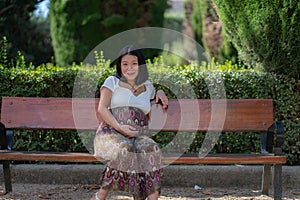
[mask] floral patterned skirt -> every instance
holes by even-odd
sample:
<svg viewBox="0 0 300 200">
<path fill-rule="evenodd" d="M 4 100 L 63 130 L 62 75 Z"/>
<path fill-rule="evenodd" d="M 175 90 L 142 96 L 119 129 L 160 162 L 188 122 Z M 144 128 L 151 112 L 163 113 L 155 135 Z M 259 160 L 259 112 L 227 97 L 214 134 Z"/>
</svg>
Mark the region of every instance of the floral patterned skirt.
<svg viewBox="0 0 300 200">
<path fill-rule="evenodd" d="M 94 153 L 96 157 L 104 158 L 107 162 L 101 182 L 101 188 L 111 190 L 121 190 L 130 192 L 133 196 L 135 200 L 143 200 L 156 191 L 160 191 L 161 185 L 162 168 L 161 159 L 161 152 L 156 142 L 148 137 L 149 130 L 148 129 L 148 121 L 146 115 L 139 109 L 132 107 L 122 107 L 111 109 L 112 113 L 119 123 L 124 124 L 133 125 L 139 132 L 139 136 L 132 138 L 127 138 L 108 125 L 104 122 L 101 123 L 96 133 L 94 140 Z"/>
</svg>

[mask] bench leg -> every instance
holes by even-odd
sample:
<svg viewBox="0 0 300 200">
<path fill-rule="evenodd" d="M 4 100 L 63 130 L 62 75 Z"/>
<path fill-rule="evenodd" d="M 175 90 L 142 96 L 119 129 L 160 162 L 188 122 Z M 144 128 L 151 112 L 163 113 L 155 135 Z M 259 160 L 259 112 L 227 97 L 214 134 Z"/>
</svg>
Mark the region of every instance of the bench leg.
<svg viewBox="0 0 300 200">
<path fill-rule="evenodd" d="M 265 195 L 269 195 L 269 189 L 271 181 L 271 164 L 265 164 L 263 167 L 262 185 L 262 194 Z"/>
<path fill-rule="evenodd" d="M 281 200 L 282 198 L 282 165 L 280 164 L 276 164 L 274 165 L 273 178 L 273 182 L 274 196 L 274 200 Z"/>
<path fill-rule="evenodd" d="M 11 180 L 10 165 L 10 161 L 3 161 L 3 170 L 4 176 L 5 188 L 5 192 L 12 192 L 12 184 Z"/>
</svg>

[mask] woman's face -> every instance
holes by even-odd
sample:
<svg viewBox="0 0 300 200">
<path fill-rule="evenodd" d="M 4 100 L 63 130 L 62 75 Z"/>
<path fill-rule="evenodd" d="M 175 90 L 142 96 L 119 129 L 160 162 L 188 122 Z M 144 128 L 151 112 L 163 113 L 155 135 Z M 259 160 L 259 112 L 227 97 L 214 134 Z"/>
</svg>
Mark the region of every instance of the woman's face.
<svg viewBox="0 0 300 200">
<path fill-rule="evenodd" d="M 138 75 L 139 67 L 138 62 L 138 58 L 136 56 L 132 55 L 126 55 L 122 57 L 121 62 L 121 68 L 122 74 L 126 79 L 129 82 L 134 82 Z"/>
</svg>

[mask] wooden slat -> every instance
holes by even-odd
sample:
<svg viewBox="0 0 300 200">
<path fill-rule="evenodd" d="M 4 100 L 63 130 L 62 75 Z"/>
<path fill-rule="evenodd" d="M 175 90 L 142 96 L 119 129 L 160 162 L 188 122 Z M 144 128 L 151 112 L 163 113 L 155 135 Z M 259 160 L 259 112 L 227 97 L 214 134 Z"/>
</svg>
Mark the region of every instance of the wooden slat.
<svg viewBox="0 0 300 200">
<path fill-rule="evenodd" d="M 163 157 L 163 163 L 166 164 L 273 164 L 275 163 L 282 164 L 286 162 L 286 157 L 284 156 L 265 155 L 255 154 L 251 155 L 247 154 L 210 154 L 204 157 L 191 156 L 187 157 L 177 157 L 167 156 Z M 103 162 L 103 159 L 96 158 L 92 155 L 88 153 L 72 153 L 50 152 L 26 152 L 4 151 L 0 151 L 1 155 L 0 160 L 10 160 L 43 161 L 68 162 Z"/>
<path fill-rule="evenodd" d="M 151 110 L 150 129 L 158 131 L 194 131 L 196 130 L 203 131 L 265 131 L 273 122 L 273 104 L 271 99 L 231 99 L 223 100 L 182 99 L 178 100 L 170 100 L 168 110 L 162 109 L 161 105 L 153 104 Z M 52 98 L 2 97 L 2 105 L 1 118 L 6 127 L 10 129 L 57 129 L 80 130 L 84 129 L 91 130 L 96 130 L 101 119 L 97 111 L 98 99 Z"/>
<path fill-rule="evenodd" d="M 273 104 L 271 99 L 229 99 L 221 100 L 191 99 L 193 100 L 185 99 L 178 100 L 169 101 L 169 108 L 165 111 L 162 110 L 160 105 L 153 105 L 151 112 L 151 122 L 150 127 L 153 129 L 172 131 L 180 130 L 185 131 L 192 131 L 196 130 L 203 131 L 239 131 L 243 132 L 250 131 L 265 131 L 273 124 Z"/>
<path fill-rule="evenodd" d="M 190 156 L 177 158 L 175 157 L 164 157 L 163 162 L 167 164 L 267 164 L 282 163 L 280 164 L 286 163 L 286 156 L 265 155 L 257 154 L 209 154 L 208 156 L 202 157 Z"/>
<path fill-rule="evenodd" d="M 30 152 L 26 151 L 22 152 L 14 151 L 2 151 L 1 149 L 0 153 L 1 155 L 0 160 L 13 160 L 18 161 L 16 160 L 23 161 L 21 160 L 32 161 L 46 161 L 67 162 L 103 162 L 103 160 L 101 159 L 97 159 L 92 155 L 88 153 L 77 153 L 71 152 L 67 153 L 59 152 Z"/>
<path fill-rule="evenodd" d="M 72 98 L 33 98 L 11 97 L 2 97 L 2 111 L 1 113 L 2 123 L 4 123 L 7 128 L 18 129 L 55 129 L 72 130 L 76 130 L 76 122 L 74 116 L 78 117 L 79 113 L 73 112 Z M 80 108 L 80 115 L 79 122 L 80 120 L 81 117 L 84 124 L 84 128 L 95 129 L 99 123 L 97 120 L 99 116 L 96 115 L 96 109 L 97 99 L 73 99 L 74 103 Z"/>
</svg>

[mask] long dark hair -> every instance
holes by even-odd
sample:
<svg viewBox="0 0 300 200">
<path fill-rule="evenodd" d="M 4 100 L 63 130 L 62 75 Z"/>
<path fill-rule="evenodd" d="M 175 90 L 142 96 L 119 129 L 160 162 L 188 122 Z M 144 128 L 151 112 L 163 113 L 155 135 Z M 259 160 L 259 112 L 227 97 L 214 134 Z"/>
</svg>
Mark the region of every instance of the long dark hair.
<svg viewBox="0 0 300 200">
<path fill-rule="evenodd" d="M 139 70 L 138 75 L 135 81 L 136 84 L 138 85 L 143 83 L 147 80 L 148 80 L 149 75 L 148 70 L 146 65 L 146 61 L 143 54 L 141 50 L 132 45 L 127 45 L 129 46 L 125 46 L 120 52 L 118 57 L 115 61 L 110 64 L 111 66 L 116 65 L 116 77 L 123 81 L 128 82 L 122 74 L 121 67 L 121 63 L 123 56 L 128 55 L 133 55 L 137 57 L 138 59 Z"/>
</svg>

